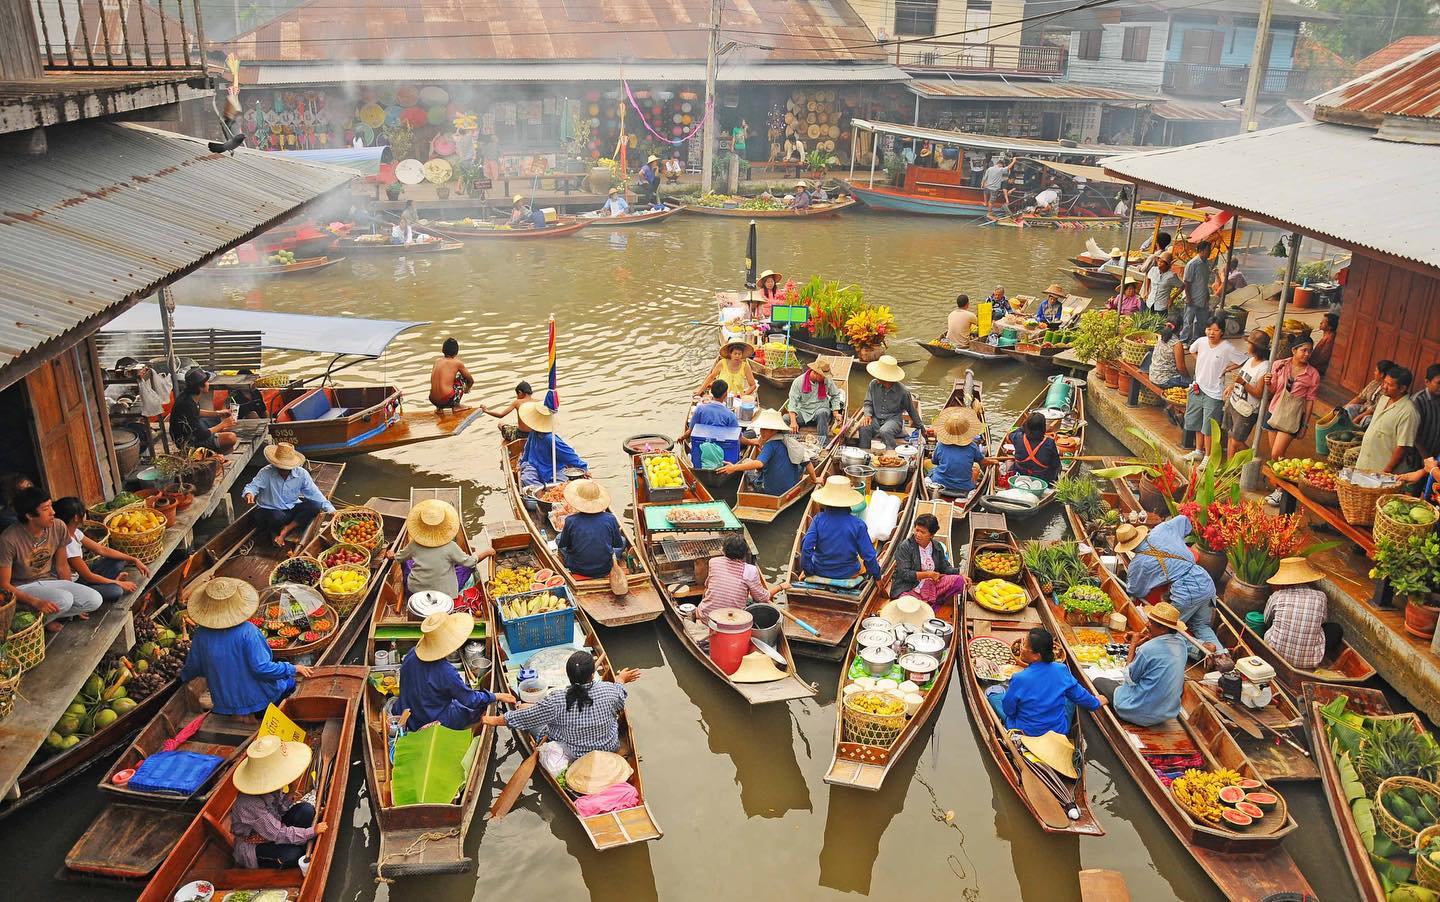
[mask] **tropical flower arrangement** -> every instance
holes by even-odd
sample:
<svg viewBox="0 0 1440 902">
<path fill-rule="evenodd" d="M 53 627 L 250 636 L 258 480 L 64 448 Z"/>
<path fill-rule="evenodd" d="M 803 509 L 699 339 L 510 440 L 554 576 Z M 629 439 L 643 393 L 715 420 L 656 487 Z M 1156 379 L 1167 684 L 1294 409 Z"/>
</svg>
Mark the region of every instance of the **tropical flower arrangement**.
<svg viewBox="0 0 1440 902">
<path fill-rule="evenodd" d="M 838 281 L 826 281 L 814 275 L 798 292 L 796 301 L 809 307 L 810 329 L 814 337 L 839 339 L 844 337 L 845 325 L 852 316 L 867 308 L 863 298 L 862 289 L 857 285 L 841 287 Z"/>
<path fill-rule="evenodd" d="M 1204 526 L 1198 526 L 1196 530 L 1203 547 L 1213 552 L 1224 552 L 1236 579 L 1251 585 L 1262 585 L 1277 572 L 1282 558 L 1308 555 L 1339 546 L 1335 541 L 1306 544 L 1302 531 L 1303 521 L 1298 514 L 1271 514 L 1260 502 L 1251 500 L 1238 502 L 1220 501 L 1208 505 Z M 1181 511 L 1191 515 L 1194 504 L 1181 505 Z"/>
<path fill-rule="evenodd" d="M 844 328 L 845 334 L 850 344 L 856 347 L 861 347 L 881 345 L 885 343 L 886 336 L 896 331 L 896 322 L 888 306 L 881 305 L 860 310 L 845 321 Z"/>
</svg>

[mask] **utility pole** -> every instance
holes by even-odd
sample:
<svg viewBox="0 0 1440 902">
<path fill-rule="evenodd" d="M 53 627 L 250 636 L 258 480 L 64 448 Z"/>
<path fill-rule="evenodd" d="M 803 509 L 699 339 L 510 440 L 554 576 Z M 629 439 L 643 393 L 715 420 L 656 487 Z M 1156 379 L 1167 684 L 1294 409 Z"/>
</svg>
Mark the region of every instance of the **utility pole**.
<svg viewBox="0 0 1440 902">
<path fill-rule="evenodd" d="M 706 116 L 703 131 L 703 144 L 701 182 L 702 195 L 712 191 L 712 168 L 715 156 L 716 136 L 715 96 L 719 49 L 719 32 L 721 0 L 711 0 L 709 25 L 710 31 L 706 72 L 705 103 L 702 114 Z"/>
<path fill-rule="evenodd" d="M 1260 8 L 1250 69 L 1248 75 L 1242 118 L 1242 132 L 1252 132 L 1258 128 L 1258 113 L 1257 109 L 1261 83 L 1267 67 L 1269 52 L 1270 32 L 1273 4 L 1272 0 L 1262 0 Z"/>
</svg>

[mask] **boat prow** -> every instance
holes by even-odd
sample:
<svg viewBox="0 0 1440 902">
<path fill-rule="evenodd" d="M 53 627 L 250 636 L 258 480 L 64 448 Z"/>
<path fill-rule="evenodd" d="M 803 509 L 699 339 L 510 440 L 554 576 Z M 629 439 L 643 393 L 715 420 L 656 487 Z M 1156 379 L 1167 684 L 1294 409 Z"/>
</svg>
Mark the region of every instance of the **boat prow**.
<svg viewBox="0 0 1440 902">
<path fill-rule="evenodd" d="M 461 434 L 485 415 L 479 407 L 467 406 L 439 410 L 429 403 L 405 405 L 402 392 L 394 386 L 329 386 L 279 390 L 273 404 L 280 406 L 270 425 L 270 432 L 275 441 L 288 441 L 307 456 L 339 457 L 405 446 Z"/>
</svg>

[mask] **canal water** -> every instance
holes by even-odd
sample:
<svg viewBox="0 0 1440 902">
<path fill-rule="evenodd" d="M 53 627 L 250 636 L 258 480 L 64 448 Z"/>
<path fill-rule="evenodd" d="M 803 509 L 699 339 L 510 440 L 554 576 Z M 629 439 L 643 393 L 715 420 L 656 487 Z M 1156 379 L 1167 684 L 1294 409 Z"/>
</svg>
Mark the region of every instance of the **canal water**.
<svg viewBox="0 0 1440 902">
<path fill-rule="evenodd" d="M 625 900 L 836 899 L 851 895 L 1045 901 L 1078 899 L 1077 870 L 1110 867 L 1123 873 L 1135 900 L 1223 898 L 1172 836 L 1098 734 L 1090 729 L 1087 783 L 1105 837 L 1083 839 L 1049 837 L 1039 829 L 978 747 L 958 686 L 949 694 L 930 731 L 911 749 L 877 794 L 825 785 L 835 721 L 836 665 L 802 661 L 801 672 L 821 688 L 815 700 L 751 708 L 711 678 L 660 621 L 601 633 L 616 666 L 641 668 L 628 707 L 642 761 L 646 796 L 665 837 L 656 843 L 599 854 L 550 792 L 530 788 L 510 816 L 492 826 L 478 819 L 467 842 L 477 873 L 383 886 L 374 882 L 375 839 L 357 747 L 348 795 L 328 900 L 533 898 Z M 397 339 L 383 358 L 348 369 L 345 381 L 388 381 L 423 405 L 430 367 L 444 338 L 453 335 L 478 382 L 476 397 L 499 405 L 522 378 L 543 389 L 547 316 L 554 313 L 558 327 L 559 428 L 621 502 L 631 497 L 623 438 L 645 432 L 679 433 L 693 392 L 714 359 L 715 291 L 743 285 L 746 222 L 681 214 L 653 229 L 591 226 L 570 239 L 472 244 L 459 254 L 354 260 L 312 276 L 244 285 L 191 278 L 177 286 L 178 302 L 281 312 L 425 321 Z M 812 274 L 862 286 L 867 300 L 890 305 L 902 330 L 890 350 L 906 366 L 907 383 L 933 411 L 971 363 L 933 359 L 914 342 L 940 333 L 958 292 L 979 299 L 999 283 L 1011 294 L 1036 294 L 1057 279 L 1088 233 L 1112 244 L 1121 234 L 990 228 L 928 219 L 856 214 L 830 221 L 760 224 L 758 264 L 804 283 Z M 470 527 L 510 517 L 493 420 L 458 437 L 350 460 L 338 494 L 355 503 L 372 496 L 406 497 L 410 486 L 461 485 Z M 121 899 L 125 893 L 53 881 L 65 853 L 100 807 L 94 770 L 34 808 L 0 824 L 0 867 L 17 898 Z M 1285 844 L 1326 902 L 1354 897 L 1319 785 L 1286 788 L 1292 812 L 1302 826 Z M 1042 389 L 1041 377 L 1022 365 L 974 363 L 994 424 L 1006 424 Z M 783 569 L 801 513 L 799 508 L 752 532 L 771 576 Z M 502 733 L 490 772 L 487 804 L 523 757 Z M 1025 524 L 1024 537 L 1061 537 L 1066 527 L 1058 516 Z M 298 374 L 316 370 L 317 358 L 275 354 L 276 369 Z M 1092 425 L 1087 453 L 1121 453 L 1119 443 Z M 867 380 L 858 366 L 850 393 L 857 404 Z M 782 397 L 761 386 L 772 406 Z"/>
</svg>

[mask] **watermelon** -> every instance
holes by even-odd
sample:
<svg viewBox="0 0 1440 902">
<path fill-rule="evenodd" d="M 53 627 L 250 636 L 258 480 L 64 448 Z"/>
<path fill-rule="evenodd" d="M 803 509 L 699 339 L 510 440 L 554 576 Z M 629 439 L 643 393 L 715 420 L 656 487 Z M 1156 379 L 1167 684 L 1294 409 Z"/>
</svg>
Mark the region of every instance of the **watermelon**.
<svg viewBox="0 0 1440 902">
<path fill-rule="evenodd" d="M 1252 817 L 1244 813 L 1234 809 L 1224 809 L 1221 813 L 1221 818 L 1224 823 L 1231 826 L 1243 828 L 1251 825 L 1255 821 Z"/>
<path fill-rule="evenodd" d="M 1275 808 L 1278 804 L 1279 800 L 1276 795 L 1266 792 L 1253 792 L 1247 794 L 1244 798 L 1245 801 L 1253 804 L 1265 810 L 1269 810 Z"/>
<path fill-rule="evenodd" d="M 1236 810 L 1249 816 L 1253 819 L 1258 820 L 1265 816 L 1265 812 L 1258 806 L 1252 803 L 1245 801 L 1240 801 L 1235 806 Z"/>
<path fill-rule="evenodd" d="M 1239 785 L 1248 792 L 1250 791 L 1263 789 L 1265 784 L 1261 781 L 1247 778 L 1248 779 L 1242 779 Z"/>
<path fill-rule="evenodd" d="M 1238 786 L 1229 786 L 1221 789 L 1218 798 L 1221 803 L 1229 805 L 1234 805 L 1245 800 L 1246 794 L 1246 790 Z"/>
</svg>

